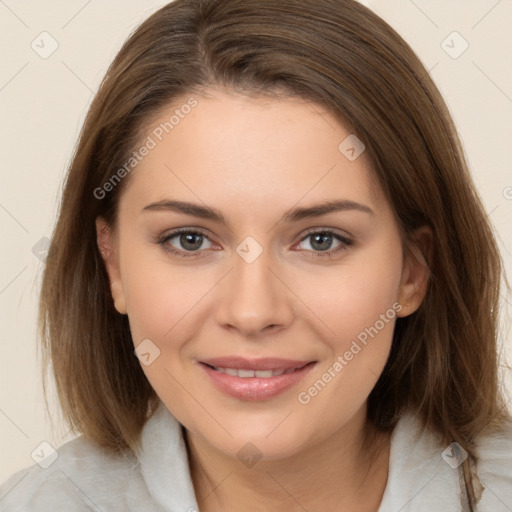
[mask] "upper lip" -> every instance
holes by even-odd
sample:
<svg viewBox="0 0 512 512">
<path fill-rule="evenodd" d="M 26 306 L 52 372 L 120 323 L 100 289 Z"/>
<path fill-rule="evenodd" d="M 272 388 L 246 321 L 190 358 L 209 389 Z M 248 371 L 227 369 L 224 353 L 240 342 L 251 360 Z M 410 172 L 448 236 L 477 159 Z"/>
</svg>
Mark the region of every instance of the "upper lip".
<svg viewBox="0 0 512 512">
<path fill-rule="evenodd" d="M 311 362 L 311 360 L 296 360 L 277 358 L 269 358 L 249 359 L 238 357 L 229 356 L 202 360 L 199 362 L 215 367 L 248 370 L 286 370 L 294 368 L 301 368 Z"/>
</svg>

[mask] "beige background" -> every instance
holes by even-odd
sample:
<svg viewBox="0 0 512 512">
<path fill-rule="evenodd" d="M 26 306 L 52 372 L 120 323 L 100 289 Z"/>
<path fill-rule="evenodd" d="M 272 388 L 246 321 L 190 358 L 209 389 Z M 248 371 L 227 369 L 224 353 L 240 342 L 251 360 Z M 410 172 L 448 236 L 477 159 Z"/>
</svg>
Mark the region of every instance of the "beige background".
<svg viewBox="0 0 512 512">
<path fill-rule="evenodd" d="M 35 335 L 38 282 L 44 265 L 31 250 L 42 238 L 51 236 L 62 179 L 87 108 L 110 61 L 133 28 L 165 2 L 156 0 L 60 1 L 30 1 L 0 0 L 0 25 L 2 56 L 0 80 L 0 130 L 2 186 L 0 190 L 0 225 L 2 241 L 2 262 L 0 268 L 0 306 L 2 343 L 0 401 L 0 483 L 15 471 L 34 463 L 30 455 L 44 440 L 56 447 L 73 438 L 54 412 L 56 427 L 53 431 L 44 411 Z M 512 240 L 512 177 L 510 161 L 512 106 L 512 71 L 509 60 L 512 40 L 512 0 L 375 0 L 365 2 L 398 31 L 419 55 L 446 99 L 460 132 L 473 174 L 491 219 L 497 231 L 506 267 L 510 268 Z M 34 40 L 40 51 L 51 49 L 52 40 L 47 36 L 39 36 L 45 30 L 59 43 L 57 50 L 45 60 L 30 47 Z M 502 344 L 506 348 L 508 362 L 512 360 L 511 341 L 507 321 L 502 328 Z M 503 301 L 510 319 L 512 298 L 503 294 Z M 458 58 L 452 58 L 445 49 L 454 55 L 464 48 L 464 39 L 469 46 Z M 512 390 L 511 371 L 506 372 L 507 389 Z"/>
</svg>

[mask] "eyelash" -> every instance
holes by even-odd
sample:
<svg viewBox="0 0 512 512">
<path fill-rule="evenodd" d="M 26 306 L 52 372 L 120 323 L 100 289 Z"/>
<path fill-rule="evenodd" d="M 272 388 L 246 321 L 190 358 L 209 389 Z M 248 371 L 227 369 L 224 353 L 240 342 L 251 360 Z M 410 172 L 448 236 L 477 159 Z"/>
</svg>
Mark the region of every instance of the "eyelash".
<svg viewBox="0 0 512 512">
<path fill-rule="evenodd" d="M 192 257 L 196 257 L 207 250 L 193 252 L 189 251 L 181 251 L 169 246 L 167 242 L 181 234 L 191 234 L 203 236 L 211 242 L 211 241 L 207 234 L 199 229 L 195 230 L 183 228 L 160 237 L 157 242 L 165 252 L 170 253 L 182 258 Z M 329 257 L 329 258 L 353 245 L 354 241 L 339 234 L 328 228 L 324 229 L 316 229 L 306 233 L 299 243 L 316 234 L 326 234 L 331 235 L 336 239 L 342 243 L 342 245 L 335 249 L 326 251 L 315 251 L 305 250 L 310 253 L 310 257 Z"/>
</svg>

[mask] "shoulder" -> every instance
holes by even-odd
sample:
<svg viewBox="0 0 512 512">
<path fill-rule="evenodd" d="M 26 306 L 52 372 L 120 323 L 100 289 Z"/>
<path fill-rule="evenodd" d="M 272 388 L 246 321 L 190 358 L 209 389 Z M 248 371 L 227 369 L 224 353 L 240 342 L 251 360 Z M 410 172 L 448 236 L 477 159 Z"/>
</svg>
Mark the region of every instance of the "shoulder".
<svg viewBox="0 0 512 512">
<path fill-rule="evenodd" d="M 512 419 L 506 423 L 504 428 L 498 431 L 484 434 L 477 439 L 476 444 L 476 450 L 479 458 L 477 470 L 477 476 L 481 486 L 481 505 L 483 510 L 510 511 L 510 504 L 512 504 Z"/>
<path fill-rule="evenodd" d="M 464 459 L 464 453 L 442 443 L 438 435 L 423 426 L 417 417 L 410 413 L 406 413 L 401 417 L 392 434 L 388 481 L 379 512 L 391 512 L 399 509 L 405 512 L 424 512 L 437 509 L 449 512 L 461 511 L 463 499 L 461 491 L 462 473 L 461 463 Z M 473 481 L 478 490 L 478 511 L 511 512 L 507 507 L 512 501 L 512 426 L 508 426 L 499 432 L 481 434 L 477 439 L 476 450 L 479 460 Z"/>
<path fill-rule="evenodd" d="M 40 462 L 17 472 L 0 486 L 0 512 L 6 512 L 22 510 L 26 512 L 39 512 L 61 510 L 64 503 L 68 511 L 96 510 L 104 508 L 110 510 L 133 510 L 133 503 L 148 504 L 150 500 L 143 480 L 140 475 L 139 464 L 134 455 L 108 455 L 97 445 L 81 435 L 59 447 L 53 455 L 45 458 Z"/>
<path fill-rule="evenodd" d="M 186 448 L 181 425 L 162 403 L 149 418 L 142 430 L 140 450 L 136 454 L 110 455 L 98 445 L 81 435 L 58 448 L 55 460 L 43 456 L 42 461 L 16 473 L 0 486 L 0 512 L 51 512 L 63 510 L 74 512 L 86 510 L 117 512 L 159 512 L 173 510 L 193 510 L 198 508 L 190 475 Z"/>
</svg>

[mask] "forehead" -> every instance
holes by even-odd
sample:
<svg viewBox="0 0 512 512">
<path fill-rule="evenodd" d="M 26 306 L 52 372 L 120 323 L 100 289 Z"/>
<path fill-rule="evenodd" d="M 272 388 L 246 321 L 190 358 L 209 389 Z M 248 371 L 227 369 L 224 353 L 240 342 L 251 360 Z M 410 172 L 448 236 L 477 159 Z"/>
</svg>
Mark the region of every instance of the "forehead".
<svg viewBox="0 0 512 512">
<path fill-rule="evenodd" d="M 151 149 L 140 161 L 131 175 L 125 195 L 139 206 L 171 197 L 216 205 L 249 215 L 262 215 L 274 207 L 282 207 L 328 200 L 347 199 L 383 207 L 384 199 L 371 171 L 364 151 L 354 160 L 352 147 L 359 152 L 362 147 L 353 134 L 321 105 L 301 98 L 283 98 L 253 97 L 214 90 L 205 95 L 188 95 L 175 100 L 145 124 L 141 141 L 150 141 Z"/>
</svg>

